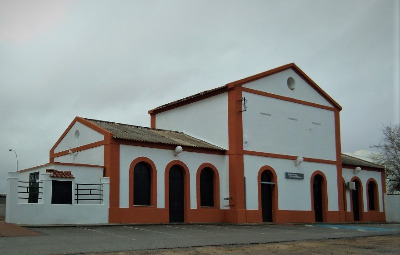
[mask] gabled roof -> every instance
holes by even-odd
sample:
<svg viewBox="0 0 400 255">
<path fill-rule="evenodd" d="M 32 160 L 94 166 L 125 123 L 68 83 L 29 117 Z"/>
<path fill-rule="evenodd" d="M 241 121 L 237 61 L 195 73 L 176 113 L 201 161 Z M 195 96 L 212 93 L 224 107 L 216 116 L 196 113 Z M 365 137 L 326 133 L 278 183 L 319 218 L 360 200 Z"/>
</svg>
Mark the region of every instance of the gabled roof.
<svg viewBox="0 0 400 255">
<path fill-rule="evenodd" d="M 247 83 L 278 73 L 288 69 L 292 69 L 293 70 L 313 87 L 316 91 L 336 108 L 340 110 L 343 108 L 324 91 L 294 63 L 290 63 L 264 72 L 241 79 L 227 84 L 223 86 L 201 92 L 163 105 L 155 108 L 151 110 L 149 110 L 148 114 L 155 114 L 188 104 L 210 97 L 229 91 L 229 90 Z"/>
<path fill-rule="evenodd" d="M 181 132 L 168 130 L 157 129 L 125 124 L 118 123 L 99 120 L 89 119 L 84 119 L 90 122 L 111 133 L 113 138 L 125 140 L 144 142 L 153 143 L 165 144 L 170 145 L 177 145 L 189 147 L 208 149 L 223 151 L 225 151 L 225 149 L 188 135 Z"/>
<path fill-rule="evenodd" d="M 353 166 L 358 167 L 356 166 L 363 167 L 368 167 L 372 168 L 385 169 L 385 166 L 381 165 L 368 161 L 355 157 L 346 154 L 342 154 L 342 165 L 346 165 Z"/>
</svg>

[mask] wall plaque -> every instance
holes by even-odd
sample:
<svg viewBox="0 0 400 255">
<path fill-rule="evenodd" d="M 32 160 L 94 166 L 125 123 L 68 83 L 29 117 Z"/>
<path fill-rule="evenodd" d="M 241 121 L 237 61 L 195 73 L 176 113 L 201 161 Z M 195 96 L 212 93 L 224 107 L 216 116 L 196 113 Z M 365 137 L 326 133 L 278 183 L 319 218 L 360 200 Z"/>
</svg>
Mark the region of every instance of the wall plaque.
<svg viewBox="0 0 400 255">
<path fill-rule="evenodd" d="M 304 174 L 300 173 L 285 172 L 285 175 L 286 179 L 296 179 L 300 180 L 304 179 Z"/>
</svg>

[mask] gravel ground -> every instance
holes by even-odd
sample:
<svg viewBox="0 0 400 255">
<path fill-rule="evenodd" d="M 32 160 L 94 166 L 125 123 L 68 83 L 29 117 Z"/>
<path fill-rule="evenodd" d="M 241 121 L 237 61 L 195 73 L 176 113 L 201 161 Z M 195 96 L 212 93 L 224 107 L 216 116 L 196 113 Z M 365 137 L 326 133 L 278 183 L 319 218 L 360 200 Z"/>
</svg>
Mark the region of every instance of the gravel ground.
<svg viewBox="0 0 400 255">
<path fill-rule="evenodd" d="M 94 255 L 96 254 L 109 255 L 182 255 L 215 254 L 213 255 L 226 254 L 241 255 L 284 254 L 356 254 L 400 254 L 400 235 L 391 235 L 387 236 L 382 236 L 366 237 L 343 239 L 336 239 L 309 241 L 290 242 L 263 244 L 224 246 L 212 246 L 185 248 L 138 251 L 124 252 L 102 253 L 86 253 L 86 255 Z"/>
</svg>

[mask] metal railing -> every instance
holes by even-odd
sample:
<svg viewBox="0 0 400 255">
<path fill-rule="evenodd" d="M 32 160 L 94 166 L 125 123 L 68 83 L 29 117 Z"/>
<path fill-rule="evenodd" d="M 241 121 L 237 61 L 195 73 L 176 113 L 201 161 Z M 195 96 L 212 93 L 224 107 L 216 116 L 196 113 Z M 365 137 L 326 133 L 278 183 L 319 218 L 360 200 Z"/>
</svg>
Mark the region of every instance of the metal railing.
<svg viewBox="0 0 400 255">
<path fill-rule="evenodd" d="M 76 184 L 75 193 L 75 198 L 76 204 L 79 204 L 79 201 L 98 201 L 102 202 L 103 200 L 103 188 L 102 184 Z"/>
<path fill-rule="evenodd" d="M 43 182 L 34 182 L 18 181 L 18 198 L 20 199 L 24 199 L 28 200 L 28 203 L 38 203 L 38 199 L 42 199 L 43 189 L 42 184 L 43 186 Z M 28 194 L 26 198 L 26 195 L 23 194 Z"/>
</svg>

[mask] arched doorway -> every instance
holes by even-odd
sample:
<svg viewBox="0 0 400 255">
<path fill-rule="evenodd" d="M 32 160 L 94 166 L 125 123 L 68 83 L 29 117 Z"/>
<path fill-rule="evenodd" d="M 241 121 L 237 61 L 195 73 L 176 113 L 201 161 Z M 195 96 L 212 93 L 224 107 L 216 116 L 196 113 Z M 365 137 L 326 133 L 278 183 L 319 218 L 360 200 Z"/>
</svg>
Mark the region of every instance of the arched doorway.
<svg viewBox="0 0 400 255">
<path fill-rule="evenodd" d="M 170 222 L 184 222 L 184 172 L 181 166 L 177 165 L 173 165 L 169 172 L 169 218 Z"/>
<path fill-rule="evenodd" d="M 265 170 L 261 175 L 261 196 L 262 212 L 262 216 L 263 222 L 272 222 L 273 220 L 273 186 L 274 184 L 273 179 L 273 175 L 270 170 Z"/>
<path fill-rule="evenodd" d="M 357 180 L 354 180 L 355 185 L 355 189 L 353 190 L 352 191 L 352 205 L 354 221 L 360 221 L 360 202 L 361 186 L 359 180 L 355 179 Z"/>
<path fill-rule="evenodd" d="M 318 174 L 314 176 L 313 183 L 313 197 L 314 203 L 315 221 L 318 222 L 323 222 L 323 186 L 324 178 L 320 175 Z"/>
</svg>

